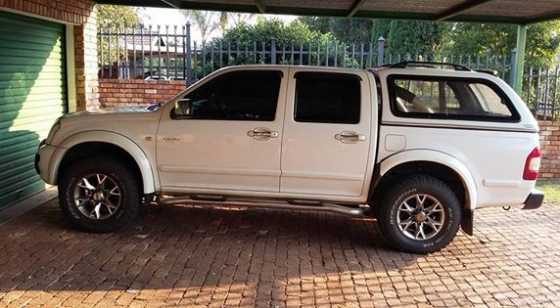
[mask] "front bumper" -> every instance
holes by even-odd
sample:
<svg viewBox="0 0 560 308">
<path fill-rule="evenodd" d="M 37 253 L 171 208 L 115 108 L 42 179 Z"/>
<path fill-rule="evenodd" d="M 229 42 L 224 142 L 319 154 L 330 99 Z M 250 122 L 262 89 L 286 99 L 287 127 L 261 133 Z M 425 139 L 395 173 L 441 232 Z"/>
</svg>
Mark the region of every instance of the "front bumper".
<svg viewBox="0 0 560 308">
<path fill-rule="evenodd" d="M 41 174 L 39 166 L 40 158 L 40 154 L 41 148 L 45 145 L 46 141 L 44 138 L 39 144 L 38 148 L 34 158 L 34 167 L 37 174 Z"/>
<path fill-rule="evenodd" d="M 529 195 L 525 201 L 522 209 L 536 209 L 540 207 L 543 203 L 544 199 L 544 193 L 541 191 L 537 190 L 533 190 Z"/>
<path fill-rule="evenodd" d="M 55 184 L 49 172 L 49 163 L 57 147 L 47 144 L 44 139 L 39 145 L 37 152 L 35 155 L 34 166 L 36 171 L 45 182 L 49 184 Z"/>
</svg>

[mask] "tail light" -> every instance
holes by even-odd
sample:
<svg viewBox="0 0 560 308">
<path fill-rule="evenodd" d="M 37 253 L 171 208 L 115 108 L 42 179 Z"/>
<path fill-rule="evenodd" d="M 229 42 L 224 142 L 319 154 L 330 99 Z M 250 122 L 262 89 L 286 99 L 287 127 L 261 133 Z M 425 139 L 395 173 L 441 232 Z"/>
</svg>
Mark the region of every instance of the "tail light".
<svg viewBox="0 0 560 308">
<path fill-rule="evenodd" d="M 541 150 L 537 147 L 531 151 L 526 160 L 525 165 L 523 176 L 524 181 L 525 180 L 535 180 L 537 179 L 539 175 L 539 171 L 541 160 L 542 154 Z"/>
</svg>

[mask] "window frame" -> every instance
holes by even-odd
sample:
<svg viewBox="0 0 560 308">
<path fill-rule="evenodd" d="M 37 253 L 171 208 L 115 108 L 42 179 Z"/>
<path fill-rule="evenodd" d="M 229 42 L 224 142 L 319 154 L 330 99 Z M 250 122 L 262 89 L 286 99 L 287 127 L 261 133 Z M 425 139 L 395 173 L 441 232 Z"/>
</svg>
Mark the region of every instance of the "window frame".
<svg viewBox="0 0 560 308">
<path fill-rule="evenodd" d="M 362 89 L 363 85 L 362 84 L 363 80 L 361 76 L 357 74 L 349 72 L 340 72 L 318 71 L 312 71 L 302 70 L 294 73 L 293 75 L 294 85 L 293 108 L 292 120 L 296 123 L 311 124 L 318 124 L 341 125 L 359 125 L 362 121 L 362 110 L 363 104 Z M 358 90 L 359 94 L 358 111 L 358 118 L 356 122 L 349 123 L 345 122 L 335 122 L 313 121 L 305 121 L 297 120 L 297 116 L 298 86 L 298 75 L 302 74 L 326 75 L 329 76 L 344 76 L 350 79 L 354 79 L 358 81 L 359 88 Z"/>
<path fill-rule="evenodd" d="M 488 79 L 472 77 L 437 76 L 431 75 L 418 75 L 396 74 L 391 74 L 386 77 L 389 99 L 389 103 L 391 112 L 395 117 L 426 119 L 449 120 L 474 121 L 485 122 L 520 123 L 521 117 L 515 106 L 509 96 L 496 84 Z M 511 113 L 511 117 L 484 116 L 476 115 L 447 114 L 436 114 L 413 112 L 403 112 L 399 110 L 396 105 L 395 80 L 428 81 L 436 82 L 447 81 L 465 82 L 467 85 L 479 83 L 487 86 L 491 89 L 504 101 L 506 106 Z"/>
<path fill-rule="evenodd" d="M 220 78 L 221 78 L 227 75 L 239 73 L 250 73 L 254 72 L 261 73 L 265 72 L 269 73 L 273 73 L 277 74 L 279 78 L 278 89 L 278 93 L 276 98 L 273 118 L 270 120 L 240 119 L 217 118 L 198 116 L 193 116 L 177 115 L 175 112 L 175 106 L 172 106 L 170 111 L 169 116 L 171 120 L 195 120 L 218 121 L 229 121 L 252 122 L 273 122 L 277 120 L 277 116 L 280 97 L 281 97 L 282 85 L 284 78 L 284 73 L 282 70 L 274 69 L 256 69 L 252 70 L 248 70 L 238 70 L 226 71 L 213 77 L 202 83 L 176 100 L 177 102 L 205 86 L 206 86 Z"/>
</svg>

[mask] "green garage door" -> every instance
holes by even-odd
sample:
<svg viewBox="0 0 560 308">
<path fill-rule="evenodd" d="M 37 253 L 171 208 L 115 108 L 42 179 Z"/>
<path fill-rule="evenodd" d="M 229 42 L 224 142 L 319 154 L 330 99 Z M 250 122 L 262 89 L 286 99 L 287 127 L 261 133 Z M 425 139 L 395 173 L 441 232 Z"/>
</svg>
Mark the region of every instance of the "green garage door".
<svg viewBox="0 0 560 308">
<path fill-rule="evenodd" d="M 45 138 L 52 124 L 66 109 L 64 30 L 63 25 L 8 13 L 0 12 L 0 210 L 15 201 L 40 191 L 44 188 L 44 184 L 34 170 L 34 155 L 41 139 Z"/>
</svg>

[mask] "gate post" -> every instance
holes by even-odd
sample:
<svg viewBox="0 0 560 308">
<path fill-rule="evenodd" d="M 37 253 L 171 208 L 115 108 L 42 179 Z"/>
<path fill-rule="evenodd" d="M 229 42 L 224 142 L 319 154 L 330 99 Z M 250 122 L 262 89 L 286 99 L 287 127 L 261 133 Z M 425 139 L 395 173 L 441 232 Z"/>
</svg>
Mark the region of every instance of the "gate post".
<svg viewBox="0 0 560 308">
<path fill-rule="evenodd" d="M 276 64 L 276 40 L 274 37 L 271 41 L 271 64 Z"/>
<path fill-rule="evenodd" d="M 192 78 L 192 71 L 191 48 L 191 32 L 190 23 L 187 23 L 185 29 L 185 35 L 184 54 L 185 58 L 183 62 L 184 66 L 184 79 L 187 87 L 191 84 Z"/>
<path fill-rule="evenodd" d="M 516 48 L 515 48 L 511 50 L 510 59 L 511 66 L 509 80 L 508 82 L 511 87 L 515 89 L 514 86 L 516 81 L 516 77 L 518 69 L 517 56 L 518 52 Z"/>
<path fill-rule="evenodd" d="M 385 38 L 382 36 L 380 36 L 378 40 L 378 48 L 377 61 L 377 65 L 380 66 L 384 65 L 384 56 L 385 42 Z"/>
<path fill-rule="evenodd" d="M 516 69 L 512 79 L 512 86 L 516 92 L 520 95 L 522 95 L 523 79 L 525 60 L 525 55 L 527 32 L 527 25 L 518 25 L 517 30 L 516 51 L 515 58 L 511 60 L 514 61 Z"/>
</svg>

